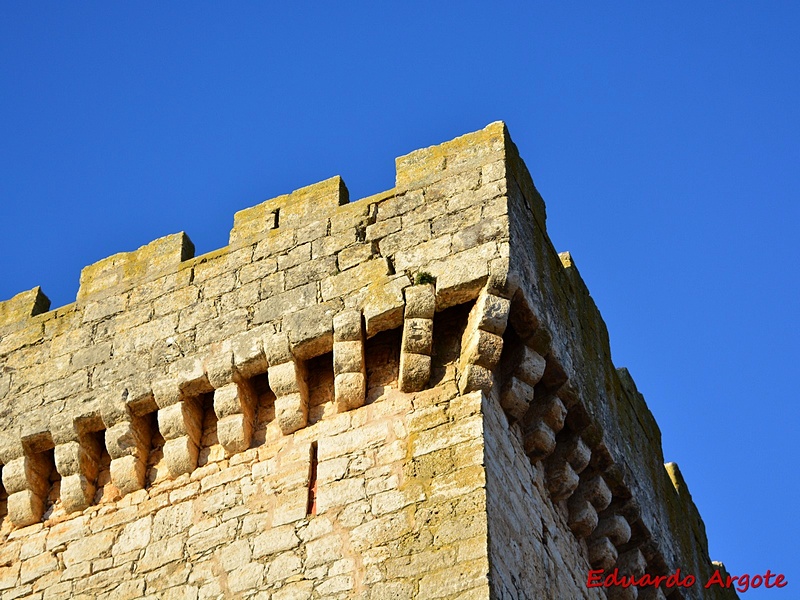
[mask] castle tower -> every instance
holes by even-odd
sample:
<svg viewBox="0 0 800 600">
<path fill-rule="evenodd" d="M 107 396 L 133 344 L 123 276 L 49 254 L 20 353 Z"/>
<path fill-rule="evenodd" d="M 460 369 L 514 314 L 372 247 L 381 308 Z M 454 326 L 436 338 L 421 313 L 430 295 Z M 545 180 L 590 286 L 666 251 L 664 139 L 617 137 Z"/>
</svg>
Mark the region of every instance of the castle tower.
<svg viewBox="0 0 800 600">
<path fill-rule="evenodd" d="M 404 599 L 719 599 L 737 596 L 701 586 L 713 572 L 704 527 L 676 464 L 664 466 L 659 429 L 626 370 L 613 367 L 606 328 L 569 254 L 557 254 L 546 233 L 544 204 L 503 123 L 493 123 L 481 131 L 398 158 L 395 188 L 351 203 L 341 178 L 327 180 L 238 212 L 227 247 L 195 258 L 191 240 L 181 232 L 84 268 L 76 302 L 48 312 L 49 301 L 37 287 L 0 304 L 0 599 L 105 598 Z M 667 576 L 679 569 L 700 582 L 692 587 L 587 588 L 590 569 Z"/>
</svg>

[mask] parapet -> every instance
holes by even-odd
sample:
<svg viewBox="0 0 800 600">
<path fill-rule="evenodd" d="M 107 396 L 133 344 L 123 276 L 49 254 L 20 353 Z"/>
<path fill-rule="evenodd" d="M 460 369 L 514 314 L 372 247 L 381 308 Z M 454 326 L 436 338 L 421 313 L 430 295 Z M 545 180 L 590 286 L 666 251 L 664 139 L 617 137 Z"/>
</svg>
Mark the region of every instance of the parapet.
<svg viewBox="0 0 800 600">
<path fill-rule="evenodd" d="M 20 293 L 8 300 L 0 303 L 0 326 L 11 324 L 22 321 L 36 315 L 47 311 L 50 306 L 50 301 L 38 286 L 30 290 Z"/>
<path fill-rule="evenodd" d="M 335 177 L 235 213 L 228 246 L 197 257 L 186 233 L 165 236 L 133 251 L 117 254 L 83 269 L 76 303 L 53 310 L 39 287 L 0 303 L 0 463 L 7 507 L 0 532 L 8 541 L 78 518 L 95 519 L 136 504 L 124 526 L 131 567 L 121 577 L 145 570 L 145 546 L 130 548 L 129 529 L 165 509 L 158 498 L 197 503 L 221 481 L 241 477 L 239 525 L 229 532 L 259 574 L 252 585 L 277 590 L 291 584 L 262 567 L 252 517 L 264 513 L 260 527 L 283 531 L 292 540 L 273 551 L 291 554 L 319 512 L 333 511 L 338 541 L 324 552 L 350 562 L 350 582 L 340 597 L 362 597 L 379 584 L 417 596 L 456 598 L 464 589 L 433 594 L 424 569 L 391 578 L 387 565 L 393 551 L 405 557 L 437 555 L 447 568 L 476 573 L 471 585 L 501 598 L 522 586 L 555 599 L 566 590 L 595 599 L 575 573 L 589 567 L 665 573 L 681 565 L 703 575 L 711 569 L 702 521 L 676 468 L 663 466 L 660 432 L 628 372 L 612 365 L 605 325 L 569 254 L 557 254 L 545 232 L 545 206 L 503 123 L 496 122 L 477 132 L 397 158 L 395 188 L 351 203 L 343 179 Z M 484 524 L 472 533 L 479 556 L 455 557 L 454 539 L 427 530 L 437 511 Z M 370 555 L 382 574 L 368 568 L 362 527 L 377 527 L 370 535 L 393 530 L 400 518 L 410 541 Z M 173 560 L 200 563 L 218 550 L 196 546 L 189 520 Z M 309 545 L 300 570 L 313 589 L 331 584 Z M 62 564 L 55 557 L 48 575 L 74 593 Z M 349 495 L 364 509 L 357 518 L 340 499 Z M 34 586 L 37 577 L 20 574 L 17 584 Z M 260 486 L 268 490 L 260 501 L 246 491 Z M 510 538 L 522 549 L 516 555 L 501 543 Z M 545 569 L 553 575 L 547 586 L 535 577 Z"/>
</svg>

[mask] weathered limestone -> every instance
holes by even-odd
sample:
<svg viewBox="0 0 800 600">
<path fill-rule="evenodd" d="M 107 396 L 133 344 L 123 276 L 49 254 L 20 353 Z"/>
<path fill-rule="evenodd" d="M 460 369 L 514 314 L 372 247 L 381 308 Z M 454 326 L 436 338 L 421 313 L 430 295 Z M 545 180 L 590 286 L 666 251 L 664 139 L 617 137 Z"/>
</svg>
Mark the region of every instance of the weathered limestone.
<svg viewBox="0 0 800 600">
<path fill-rule="evenodd" d="M 338 411 L 342 412 L 360 407 L 364 404 L 366 392 L 366 363 L 364 353 L 364 330 L 360 311 L 346 311 L 337 315 L 333 321 L 334 332 L 333 355 L 335 400 Z"/>
<path fill-rule="evenodd" d="M 50 305 L 49 299 L 45 295 L 38 286 L 28 291 L 20 293 L 10 299 L 0 303 L 0 325 L 11 324 L 47 311 Z"/>
<path fill-rule="evenodd" d="M 352 203 L 341 177 L 332 178 L 236 213 L 229 246 L 197 257 L 186 234 L 169 235 L 131 252 L 117 254 L 83 269 L 77 302 L 48 312 L 49 302 L 38 287 L 0 303 L 0 600 L 76 598 L 332 598 L 545 599 L 664 598 L 660 589 L 586 588 L 589 568 L 618 569 L 623 573 L 666 573 L 678 567 L 702 579 L 709 571 L 704 527 L 676 465 L 663 468 L 659 430 L 627 370 L 613 368 L 604 325 L 569 253 L 556 254 L 546 233 L 544 205 L 503 124 L 495 122 L 481 131 L 398 158 L 395 188 Z M 725 591 L 681 590 L 683 600 L 731 598 Z"/>
<path fill-rule="evenodd" d="M 555 453 L 548 461 L 546 470 L 548 490 L 555 500 L 562 500 L 570 497 L 578 486 L 580 480 L 579 476 L 588 465 L 591 455 L 591 451 L 578 434 L 573 434 L 555 447 Z"/>
<path fill-rule="evenodd" d="M 249 448 L 252 438 L 255 407 L 256 401 L 255 394 L 250 385 L 246 381 L 229 383 L 214 390 L 214 411 L 218 417 L 217 426 L 217 434 L 219 441 L 228 456 L 241 452 Z"/>
<path fill-rule="evenodd" d="M 110 467 L 110 475 L 112 483 L 124 494 L 130 493 L 144 487 L 147 461 L 151 434 L 146 420 L 140 417 L 135 417 L 130 420 L 120 422 L 105 431 L 105 442 L 106 448 L 111 458 Z"/>
<path fill-rule="evenodd" d="M 285 334 L 278 333 L 271 336 L 264 341 L 264 348 L 269 366 L 268 370 L 269 384 L 275 395 L 275 413 L 282 432 L 286 435 L 290 434 L 305 426 L 308 418 L 308 390 L 304 363 L 295 358 L 291 351 L 288 338 Z"/>
<path fill-rule="evenodd" d="M 84 437 L 79 441 L 73 441 L 57 445 L 54 452 L 56 469 L 61 476 L 60 493 L 63 506 L 68 513 L 85 509 L 93 500 L 99 467 L 98 462 L 100 455 L 100 449 L 93 437 Z"/>
<path fill-rule="evenodd" d="M 433 343 L 433 318 L 436 304 L 434 288 L 432 284 L 423 284 L 407 288 L 401 349 L 399 382 L 401 391 L 412 392 L 422 390 L 427 384 L 430 377 L 432 347 Z"/>
<path fill-rule="evenodd" d="M 5 464 L 2 471 L 2 479 L 5 490 L 8 495 L 7 504 L 8 517 L 15 526 L 23 526 L 32 524 L 40 519 L 44 510 L 45 499 L 50 489 L 50 475 L 51 467 L 41 453 L 33 453 L 24 455 Z"/>
<path fill-rule="evenodd" d="M 568 521 L 570 528 L 577 537 L 586 537 L 593 532 L 598 523 L 598 512 L 604 510 L 610 504 L 612 497 L 610 489 L 601 475 L 590 474 L 586 477 L 582 476 L 578 488 L 568 501 L 569 515 Z"/>
<path fill-rule="evenodd" d="M 599 519 L 598 525 L 591 534 L 587 542 L 589 549 L 589 562 L 594 568 L 612 570 L 617 563 L 618 555 L 617 548 L 630 540 L 631 534 L 630 524 L 620 515 L 613 514 Z"/>
<path fill-rule="evenodd" d="M 175 477 L 190 472 L 196 468 L 202 432 L 203 415 L 202 404 L 195 398 L 187 398 L 165 406 L 165 403 L 179 397 L 179 393 L 171 392 L 161 393 L 173 387 L 166 384 L 154 385 L 154 393 L 159 407 L 157 418 L 159 430 L 165 441 L 163 448 L 164 461 L 169 472 Z"/>
<path fill-rule="evenodd" d="M 485 291 L 482 291 L 470 313 L 468 322 L 462 342 L 459 388 L 463 394 L 477 390 L 489 391 L 493 384 L 492 372 L 499 362 L 503 346 L 502 334 L 505 330 L 510 309 L 510 301 Z"/>
</svg>

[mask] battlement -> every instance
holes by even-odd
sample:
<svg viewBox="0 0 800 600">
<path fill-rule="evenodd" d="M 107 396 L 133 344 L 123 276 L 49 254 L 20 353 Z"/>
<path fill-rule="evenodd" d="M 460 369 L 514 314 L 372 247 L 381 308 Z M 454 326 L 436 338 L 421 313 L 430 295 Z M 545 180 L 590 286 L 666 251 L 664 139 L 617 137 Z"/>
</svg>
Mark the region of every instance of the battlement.
<svg viewBox="0 0 800 600">
<path fill-rule="evenodd" d="M 198 257 L 186 233 L 165 236 L 134 251 L 117 254 L 82 269 L 76 302 L 48 312 L 49 301 L 37 287 L 0 304 L 0 469 L 0 530 L 11 557 L 0 580 L 35 592 L 46 584 L 62 586 L 64 597 L 130 586 L 131 598 L 162 591 L 158 570 L 200 567 L 178 583 L 229 595 L 261 588 L 286 597 L 444 597 L 496 597 L 525 588 L 532 597 L 603 597 L 603 591 L 586 589 L 584 568 L 595 567 L 664 573 L 676 567 L 706 575 L 711 568 L 702 522 L 676 468 L 664 469 L 659 430 L 627 371 L 613 367 L 604 324 L 568 253 L 556 254 L 545 231 L 545 207 L 502 122 L 471 134 L 397 158 L 395 188 L 351 203 L 343 180 L 337 176 L 235 213 L 228 246 Z M 41 537 L 42 553 L 23 557 L 22 545 Z M 690 589 L 685 598 L 712 597 Z M 113 566 L 117 579 L 99 575 Z M 80 546 L 89 532 L 94 546 Z M 513 538 L 517 551 L 502 543 Z"/>
</svg>

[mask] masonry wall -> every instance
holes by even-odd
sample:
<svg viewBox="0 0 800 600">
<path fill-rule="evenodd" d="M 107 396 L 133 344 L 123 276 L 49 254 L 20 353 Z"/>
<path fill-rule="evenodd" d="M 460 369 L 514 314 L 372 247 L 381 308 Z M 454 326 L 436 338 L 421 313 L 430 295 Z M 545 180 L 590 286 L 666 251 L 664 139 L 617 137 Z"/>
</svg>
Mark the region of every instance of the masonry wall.
<svg viewBox="0 0 800 600">
<path fill-rule="evenodd" d="M 511 444 L 501 436 L 505 457 L 494 464 L 522 463 L 526 453 L 533 464 L 533 473 L 516 465 L 497 476 L 502 487 L 515 487 L 511 481 L 519 478 L 521 487 L 548 490 L 538 499 L 536 491 L 524 495 L 527 511 L 550 512 L 540 526 L 531 526 L 538 540 L 545 540 L 545 549 L 535 545 L 534 553 L 558 562 L 563 560 L 563 546 L 556 541 L 568 531 L 578 540 L 578 553 L 565 562 L 585 574 L 590 568 L 618 569 L 623 573 L 669 574 L 680 568 L 684 574 L 693 574 L 701 584 L 683 589 L 639 589 L 641 597 L 698 598 L 734 598 L 735 590 L 702 589 L 713 570 L 703 523 L 674 462 L 664 467 L 660 430 L 626 369 L 617 369 L 612 362 L 607 329 L 569 253 L 557 253 L 546 233 L 544 204 L 514 146 L 509 140 L 508 185 L 511 277 L 519 284 L 510 318 L 528 347 L 535 348 L 551 366 L 550 381 L 538 391 L 547 408 L 529 411 L 519 423 L 511 425 Z M 612 590 L 609 597 L 634 597 L 638 594 Z M 524 572 L 524 564 L 517 559 L 516 572 Z M 570 566 L 560 566 L 555 572 L 569 572 Z M 490 510 L 490 537 L 495 521 Z M 492 472 L 491 461 L 487 461 L 487 475 Z M 546 597 L 560 597 L 557 592 Z"/>
<path fill-rule="evenodd" d="M 265 439 L 254 448 L 224 460 L 219 444 L 210 445 L 207 461 L 193 472 L 117 499 L 113 495 L 81 513 L 60 514 L 57 508 L 45 522 L 9 532 L 6 525 L 1 555 L 0 584 L 4 598 L 187 598 L 248 597 L 292 600 L 306 598 L 487 598 L 485 500 L 483 487 L 480 394 L 459 396 L 450 373 L 437 388 L 413 397 L 388 388 L 396 381 L 396 371 L 374 364 L 375 377 L 388 385 L 372 387 L 373 398 L 365 407 L 322 420 L 289 437 L 270 427 L 256 437 Z M 313 516 L 308 514 L 311 443 L 317 443 L 316 506 Z M 101 492 L 115 494 L 110 483 Z"/>
<path fill-rule="evenodd" d="M 133 252 L 117 254 L 84 269 L 76 303 L 53 310 L 38 287 L 0 304 L 0 583 L 1 599 L 95 597 L 132 598 L 604 598 L 606 592 L 584 586 L 590 567 L 665 573 L 678 566 L 699 576 L 710 572 L 704 528 L 676 466 L 663 467 L 660 433 L 629 375 L 612 364 L 605 327 L 568 254 L 557 255 L 546 235 L 544 206 L 503 124 L 398 158 L 396 188 L 353 203 L 338 176 L 236 213 L 228 247 L 197 257 L 186 234 L 169 235 Z M 718 597 L 691 591 L 630 589 L 607 597 Z"/>
</svg>

